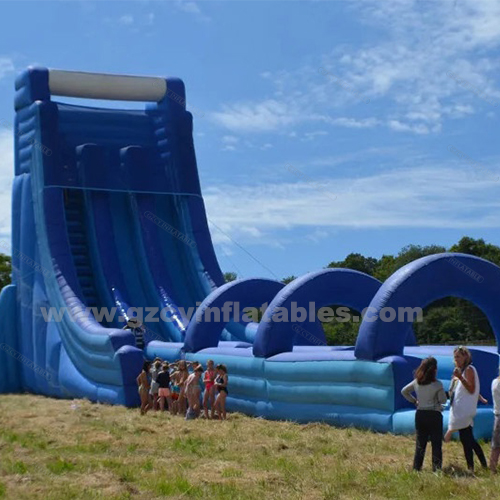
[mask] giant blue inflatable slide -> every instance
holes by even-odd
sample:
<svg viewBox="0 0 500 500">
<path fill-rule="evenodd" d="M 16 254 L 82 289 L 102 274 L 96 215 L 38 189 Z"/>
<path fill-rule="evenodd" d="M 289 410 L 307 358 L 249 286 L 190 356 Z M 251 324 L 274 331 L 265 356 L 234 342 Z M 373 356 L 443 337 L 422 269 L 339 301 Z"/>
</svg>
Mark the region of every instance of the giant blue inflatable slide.
<svg viewBox="0 0 500 500">
<path fill-rule="evenodd" d="M 0 294 L 0 393 L 23 392 L 133 406 L 140 402 L 135 381 L 145 358 L 182 359 L 226 363 L 230 377 L 228 409 L 270 419 L 287 419 L 301 422 L 318 421 L 385 432 L 408 433 L 414 430 L 414 408 L 399 394 L 422 358 L 433 354 L 439 361 L 439 377 L 448 387 L 453 369 L 453 346 L 416 346 L 412 325 L 415 309 L 447 296 L 461 297 L 474 303 L 487 315 L 498 342 L 500 334 L 500 267 L 470 255 L 445 253 L 422 258 L 401 268 L 384 283 L 362 273 L 347 269 L 327 269 L 305 275 L 287 285 L 265 278 L 242 279 L 225 284 L 213 248 L 199 182 L 192 134 L 193 118 L 186 108 L 184 83 L 176 78 L 149 78 L 30 68 L 16 80 L 14 144 L 15 170 L 12 199 L 12 282 Z M 328 346 L 316 311 L 333 303 L 364 312 L 356 346 Z M 470 347 L 481 382 L 481 393 L 491 402 L 490 383 L 498 373 L 499 359 L 497 347 Z M 142 110 L 87 106 L 59 101 L 59 97 L 148 103 Z M 474 430 L 477 437 L 489 437 L 493 418 L 491 406 L 479 408 Z M 134 335 L 122 326 L 140 312 L 146 329 L 144 350 L 137 348 Z M 259 324 L 235 312 L 268 303 Z M 228 317 L 215 314 L 231 303 Z M 308 314 L 290 314 L 294 308 L 303 308 Z"/>
</svg>

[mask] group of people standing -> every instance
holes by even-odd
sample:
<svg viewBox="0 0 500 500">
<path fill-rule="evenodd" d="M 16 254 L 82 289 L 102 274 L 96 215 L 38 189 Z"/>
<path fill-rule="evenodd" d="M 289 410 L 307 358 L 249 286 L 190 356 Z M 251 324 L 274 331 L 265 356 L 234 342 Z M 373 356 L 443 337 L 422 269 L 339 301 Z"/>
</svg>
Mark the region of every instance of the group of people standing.
<svg viewBox="0 0 500 500">
<path fill-rule="evenodd" d="M 423 464 L 427 442 L 431 440 L 432 450 L 432 467 L 434 471 L 442 469 L 443 417 L 442 413 L 445 403 L 450 400 L 448 429 L 444 437 L 445 442 L 450 441 L 454 432 L 458 432 L 469 471 L 474 472 L 474 452 L 484 468 L 488 466 L 483 450 L 473 436 L 473 421 L 476 414 L 478 400 L 488 403 L 480 394 L 480 386 L 478 374 L 472 363 L 471 352 L 465 347 L 459 347 L 454 350 L 455 367 L 448 394 L 444 389 L 442 383 L 437 380 L 438 363 L 434 357 L 425 358 L 415 372 L 415 379 L 400 391 L 406 399 L 417 406 L 415 418 L 416 434 L 416 444 L 413 467 L 417 471 L 421 470 Z M 491 451 L 489 467 L 492 472 L 496 472 L 500 453 L 500 377 L 492 381 L 492 390 L 495 419 L 491 444 Z"/>
<path fill-rule="evenodd" d="M 137 378 L 138 389 L 141 400 L 140 413 L 144 414 L 150 409 L 163 411 L 167 409 L 172 415 L 179 414 L 184 415 L 187 420 L 196 418 L 200 415 L 203 407 L 203 417 L 208 418 L 213 418 L 217 415 L 219 419 L 226 419 L 226 400 L 228 393 L 228 377 L 226 365 L 221 364 L 215 365 L 214 360 L 208 360 L 206 371 L 198 361 L 191 362 L 184 360 L 180 360 L 174 363 L 163 362 L 160 358 L 155 358 L 154 362 L 145 361 L 141 372 Z"/>
<path fill-rule="evenodd" d="M 469 471 L 474 472 L 474 453 L 479 460 L 482 467 L 488 467 L 485 455 L 479 443 L 474 439 L 473 424 L 478 402 L 488 403 L 480 394 L 480 384 L 478 374 L 472 363 L 471 352 L 465 347 L 457 347 L 454 351 L 454 360 L 455 366 L 449 391 L 445 392 L 443 384 L 437 380 L 438 362 L 433 356 L 423 360 L 415 372 L 415 379 L 401 390 L 401 394 L 418 409 L 415 415 L 416 441 L 413 468 L 418 471 L 422 470 L 427 444 L 430 439 L 432 450 L 432 471 L 442 470 L 443 417 L 442 412 L 447 401 L 450 400 L 448 429 L 444 436 L 444 441 L 449 442 L 455 432 L 458 432 Z M 184 415 L 187 420 L 196 418 L 202 415 L 206 418 L 226 419 L 226 400 L 228 393 L 228 377 L 226 365 L 221 364 L 215 365 L 214 360 L 208 360 L 206 371 L 199 362 L 182 360 L 172 363 L 165 362 L 156 357 L 152 364 L 145 360 L 141 374 L 136 378 L 141 402 L 140 413 L 144 414 L 150 409 L 163 411 L 168 410 L 172 415 L 179 414 Z M 500 454 L 500 376 L 492 381 L 493 409 L 495 417 L 491 445 L 489 467 L 492 472 L 496 473 Z"/>
</svg>

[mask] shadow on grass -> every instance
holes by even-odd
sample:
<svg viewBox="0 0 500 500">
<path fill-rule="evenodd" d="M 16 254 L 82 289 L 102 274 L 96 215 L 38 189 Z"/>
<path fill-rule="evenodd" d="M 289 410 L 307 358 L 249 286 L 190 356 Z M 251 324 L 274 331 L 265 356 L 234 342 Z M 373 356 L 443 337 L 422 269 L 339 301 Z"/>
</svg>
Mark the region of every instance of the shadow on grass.
<svg viewBox="0 0 500 500">
<path fill-rule="evenodd" d="M 452 464 L 445 467 L 442 470 L 443 475 L 450 477 L 457 478 L 467 477 L 468 478 L 476 478 L 475 474 L 467 469 L 463 468 L 463 467 Z"/>
</svg>

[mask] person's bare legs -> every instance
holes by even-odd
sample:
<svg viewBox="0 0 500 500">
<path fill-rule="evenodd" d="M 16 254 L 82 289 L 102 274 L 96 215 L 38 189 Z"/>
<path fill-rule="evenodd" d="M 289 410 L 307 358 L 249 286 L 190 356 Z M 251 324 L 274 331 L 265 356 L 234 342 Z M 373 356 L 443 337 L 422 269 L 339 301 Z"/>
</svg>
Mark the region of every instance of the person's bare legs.
<svg viewBox="0 0 500 500">
<path fill-rule="evenodd" d="M 227 395 L 225 391 L 221 391 L 220 395 L 219 396 L 221 397 L 220 404 L 220 417 L 222 420 L 226 420 L 226 399 Z"/>
<path fill-rule="evenodd" d="M 500 456 L 500 448 L 494 448 L 491 450 L 489 467 L 491 471 L 491 472 L 496 474 L 497 470 L 498 463 Z"/>
<path fill-rule="evenodd" d="M 166 399 L 168 406 L 168 410 L 173 416 L 173 401 L 171 396 L 167 396 Z"/>
<path fill-rule="evenodd" d="M 451 430 L 448 430 L 445 434 L 444 438 L 444 442 L 450 442 L 452 438 L 453 432 L 455 431 Z"/>
<path fill-rule="evenodd" d="M 213 410 L 212 413 L 212 418 L 214 418 L 214 414 L 216 411 L 219 418 L 220 420 L 220 392 L 215 399 Z"/>
<path fill-rule="evenodd" d="M 200 404 L 200 393 L 199 389 L 195 387 L 195 388 L 189 391 L 188 392 L 188 403 L 189 407 L 195 415 L 196 417 L 199 416 Z"/>
<path fill-rule="evenodd" d="M 141 406 L 140 411 L 141 415 L 143 415 L 148 411 L 150 407 L 149 400 L 149 394 L 145 392 L 142 392 L 140 396 L 141 398 Z"/>
<path fill-rule="evenodd" d="M 193 391 L 189 390 L 187 392 L 187 398 L 188 408 L 192 410 L 194 410 L 193 406 L 194 402 Z"/>
<path fill-rule="evenodd" d="M 178 400 L 178 411 L 181 415 L 185 414 L 187 409 L 186 406 L 187 401 L 186 396 L 185 390 L 186 389 L 182 388 L 181 389 Z"/>
<path fill-rule="evenodd" d="M 168 405 L 168 409 L 172 414 L 172 401 L 171 396 L 161 396 L 159 399 L 159 407 L 161 412 L 163 412 L 165 409 L 165 403 L 166 401 Z"/>
<path fill-rule="evenodd" d="M 159 399 L 158 394 L 152 394 L 152 398 L 153 402 L 152 407 L 154 411 L 157 411 L 159 407 Z"/>
<path fill-rule="evenodd" d="M 203 404 L 204 414 L 205 418 L 209 418 L 208 408 L 208 404 L 210 396 L 210 393 L 212 388 L 208 389 L 205 389 L 203 399 Z"/>
<path fill-rule="evenodd" d="M 219 420 L 222 420 L 226 418 L 225 402 L 226 398 L 226 394 L 224 391 L 220 391 L 215 401 L 215 407 L 217 411 Z"/>
<path fill-rule="evenodd" d="M 211 387 L 209 393 L 209 397 L 211 412 L 211 416 L 212 420 L 214 418 L 215 406 L 215 389 L 216 391 L 215 385 Z"/>
<path fill-rule="evenodd" d="M 193 408 L 197 417 L 199 417 L 201 410 L 200 402 L 201 396 L 201 391 L 199 387 L 196 387 L 194 391 L 194 397 L 193 395 L 194 402 L 194 408 Z"/>
</svg>

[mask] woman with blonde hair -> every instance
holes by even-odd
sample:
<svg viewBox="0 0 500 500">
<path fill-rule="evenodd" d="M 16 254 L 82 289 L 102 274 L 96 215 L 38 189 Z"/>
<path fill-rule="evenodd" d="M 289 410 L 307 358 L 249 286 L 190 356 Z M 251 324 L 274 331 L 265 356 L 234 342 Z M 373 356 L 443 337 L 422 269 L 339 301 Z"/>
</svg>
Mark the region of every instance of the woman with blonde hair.
<svg viewBox="0 0 500 500">
<path fill-rule="evenodd" d="M 445 436 L 445 441 L 450 441 L 453 433 L 458 431 L 463 448 L 468 468 L 472 473 L 474 470 L 474 452 L 475 452 L 482 466 L 486 468 L 487 466 L 486 458 L 482 449 L 475 439 L 473 433 L 473 421 L 477 411 L 477 405 L 480 394 L 480 384 L 478 375 L 474 366 L 472 366 L 472 357 L 470 351 L 465 347 L 460 346 L 454 350 L 454 357 L 455 367 L 450 389 L 450 406 L 448 430 Z"/>
</svg>

